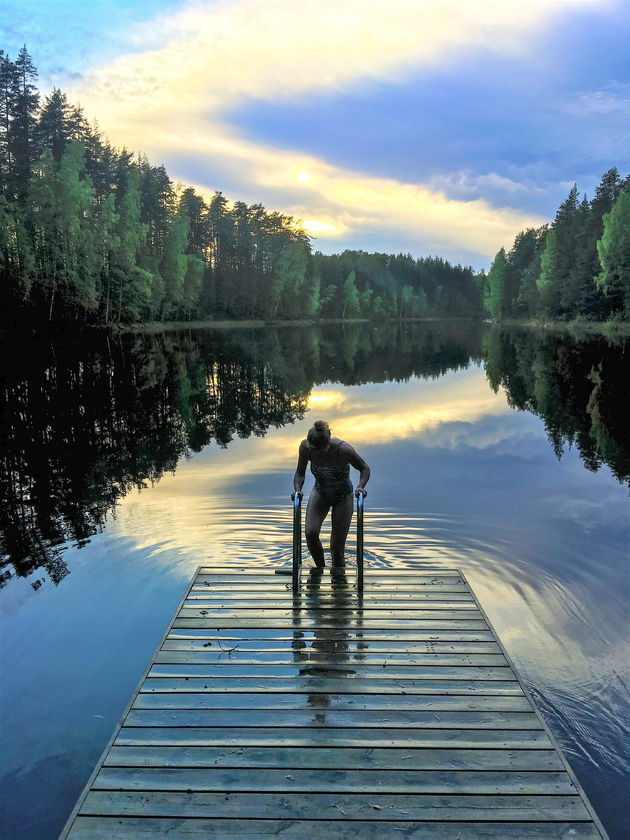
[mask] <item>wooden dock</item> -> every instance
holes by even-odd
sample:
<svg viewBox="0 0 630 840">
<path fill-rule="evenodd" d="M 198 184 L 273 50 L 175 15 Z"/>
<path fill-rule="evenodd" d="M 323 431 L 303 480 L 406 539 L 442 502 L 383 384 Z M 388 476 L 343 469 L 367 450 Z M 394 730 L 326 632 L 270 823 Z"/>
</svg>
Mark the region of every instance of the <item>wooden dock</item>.
<svg viewBox="0 0 630 840">
<path fill-rule="evenodd" d="M 227 838 L 234 840 L 274 837 L 366 840 L 403 837 L 418 840 L 467 840 L 473 838 L 606 838 L 605 833 L 536 709 L 463 575 L 458 570 L 367 570 L 363 595 L 359 595 L 350 571 L 303 572 L 299 592 L 292 592 L 291 579 L 264 568 L 202 569 L 198 570 L 155 655 L 61 836 L 62 840 L 130 840 L 149 836 Z"/>
</svg>

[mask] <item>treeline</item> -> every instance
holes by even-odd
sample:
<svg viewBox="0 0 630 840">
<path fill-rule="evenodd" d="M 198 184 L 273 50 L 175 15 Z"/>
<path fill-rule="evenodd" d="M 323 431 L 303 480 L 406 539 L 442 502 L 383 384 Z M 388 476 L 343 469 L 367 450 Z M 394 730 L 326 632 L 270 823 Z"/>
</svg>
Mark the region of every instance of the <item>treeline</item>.
<svg viewBox="0 0 630 840">
<path fill-rule="evenodd" d="M 147 158 L 113 148 L 57 88 L 42 101 L 36 86 L 37 71 L 25 46 L 14 62 L 0 50 L 0 278 L 4 320 L 21 323 L 74 322 L 93 324 L 201 318 L 276 319 L 375 317 L 465 314 L 483 311 L 472 269 L 452 266 L 443 259 L 349 252 L 331 258 L 311 251 L 310 238 L 293 217 L 242 202 L 231 203 L 218 191 L 208 202 L 192 188 L 175 186 L 163 166 L 152 166 Z"/>
<path fill-rule="evenodd" d="M 580 201 L 576 184 L 556 213 L 554 222 L 537 229 L 531 228 L 518 234 L 510 251 L 500 248 L 483 283 L 485 307 L 494 319 L 531 317 L 600 320 L 630 319 L 630 175 L 623 180 L 615 167 L 604 174 L 593 199 L 589 201 L 585 194 Z"/>
</svg>

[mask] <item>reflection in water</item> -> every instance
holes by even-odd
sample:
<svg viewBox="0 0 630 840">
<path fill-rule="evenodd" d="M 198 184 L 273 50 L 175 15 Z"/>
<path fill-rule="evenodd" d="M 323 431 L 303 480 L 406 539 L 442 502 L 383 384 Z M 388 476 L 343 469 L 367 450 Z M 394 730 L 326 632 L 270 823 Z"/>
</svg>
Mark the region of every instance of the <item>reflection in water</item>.
<svg viewBox="0 0 630 840">
<path fill-rule="evenodd" d="M 304 583 L 294 594 L 293 620 L 297 628 L 304 615 L 311 618 L 313 629 L 310 648 L 299 628 L 294 630 L 292 644 L 294 662 L 299 665 L 299 676 L 303 679 L 305 692 L 309 692 L 307 702 L 314 711 L 313 724 L 326 726 L 326 709 L 331 703 L 330 695 L 338 685 L 340 679 L 351 678 L 357 673 L 351 662 L 361 662 L 366 657 L 362 652 L 368 647 L 362 633 L 362 596 L 350 587 L 346 573 L 343 569 L 332 569 L 328 572 L 313 567 Z M 328 683 L 330 689 L 316 692 L 311 690 L 315 679 L 323 687 Z M 356 651 L 350 653 L 350 638 Z"/>
<path fill-rule="evenodd" d="M 69 571 L 62 556 L 70 541 L 80 548 L 102 529 L 108 515 L 129 492 L 158 482 L 165 473 L 175 471 L 181 459 L 215 441 L 220 446 L 301 420 L 310 404 L 319 411 L 343 413 L 339 389 L 311 389 L 330 380 L 353 386 L 368 382 L 407 381 L 411 376 L 433 381 L 450 371 L 463 371 L 482 359 L 492 389 L 504 388 L 510 406 L 541 415 L 557 456 L 567 444 L 577 446 L 587 468 L 594 471 L 605 462 L 621 482 L 630 478 L 630 446 L 625 411 L 625 384 L 629 379 L 629 342 L 590 337 L 581 341 L 555 335 L 489 330 L 475 324 L 385 324 L 291 330 L 204 331 L 85 339 L 77 352 L 76 341 L 43 342 L 25 353 L 13 347 L 3 387 L 5 433 L 0 472 L 0 550 L 4 556 L 0 586 L 14 574 L 25 575 L 40 567 L 56 585 Z M 406 414 L 400 407 L 390 416 L 380 394 L 352 406 L 352 440 L 371 442 L 416 436 L 421 426 L 446 429 L 449 422 L 471 421 L 477 400 L 477 415 L 490 412 L 490 399 L 468 393 L 462 380 L 447 400 L 442 392 L 433 404 L 412 402 Z"/>
</svg>

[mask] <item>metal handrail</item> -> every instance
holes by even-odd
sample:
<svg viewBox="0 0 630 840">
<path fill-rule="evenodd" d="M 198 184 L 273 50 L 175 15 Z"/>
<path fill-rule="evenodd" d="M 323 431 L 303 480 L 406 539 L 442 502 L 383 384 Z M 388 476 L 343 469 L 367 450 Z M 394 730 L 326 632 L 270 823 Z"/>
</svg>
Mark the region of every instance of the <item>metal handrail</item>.
<svg viewBox="0 0 630 840">
<path fill-rule="evenodd" d="M 293 552 L 292 575 L 293 588 L 294 592 L 298 589 L 299 585 L 302 557 L 301 526 L 301 507 L 302 493 L 296 492 L 294 496 L 293 507 Z"/>
<path fill-rule="evenodd" d="M 364 521 L 363 517 L 364 509 L 364 499 L 363 494 L 359 493 L 357 497 L 357 582 L 357 588 L 359 593 L 363 592 L 363 565 L 364 542 L 363 538 L 364 532 Z"/>
<path fill-rule="evenodd" d="M 293 503 L 293 543 L 292 576 L 293 588 L 296 592 L 299 587 L 302 558 L 301 517 L 301 508 L 302 494 L 295 492 Z M 357 498 L 357 588 L 359 593 L 363 593 L 364 571 L 364 495 L 360 493 Z"/>
</svg>

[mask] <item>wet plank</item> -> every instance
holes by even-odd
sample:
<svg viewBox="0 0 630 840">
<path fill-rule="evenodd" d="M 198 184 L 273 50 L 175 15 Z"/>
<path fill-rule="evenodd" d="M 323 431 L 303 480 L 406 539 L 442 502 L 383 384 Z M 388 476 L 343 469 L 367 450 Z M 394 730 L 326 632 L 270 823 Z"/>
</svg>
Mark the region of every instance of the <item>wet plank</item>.
<svg viewBox="0 0 630 840">
<path fill-rule="evenodd" d="M 78 816 L 74 823 L 71 836 L 73 840 L 134 840 L 151 836 L 162 836 L 174 840 L 189 840 L 190 836 L 205 837 L 214 840 L 256 840 L 275 837 L 326 840 L 357 840 L 357 822 L 343 819 L 289 820 L 282 818 L 272 820 L 210 819 L 191 819 L 173 818 L 106 816 Z M 360 825 L 361 840 L 431 840 L 535 840 L 601 840 L 602 835 L 592 822 L 544 821 L 540 819 L 536 822 L 483 822 L 383 821 L 363 820 Z"/>
<path fill-rule="evenodd" d="M 563 766 L 554 750 L 465 749 L 461 748 L 407 749 L 340 747 L 303 748 L 299 747 L 247 747 L 115 746 L 108 753 L 103 766 L 126 767 L 242 767 L 266 769 L 271 767 L 286 768 L 346 769 L 431 770 L 459 770 L 561 771 Z"/>
<path fill-rule="evenodd" d="M 164 746 L 221 746 L 228 745 L 232 747 L 268 746 L 299 747 L 384 747 L 409 749 L 414 748 L 443 748 L 456 747 L 468 749 L 552 749 L 552 744 L 545 730 L 447 729 L 387 729 L 330 728 L 324 727 L 303 729 L 281 728 L 266 729 L 253 727 L 235 728 L 135 727 L 123 726 L 116 737 L 116 745 L 127 746 L 157 745 Z"/>
<path fill-rule="evenodd" d="M 207 818 L 272 819 L 281 813 L 284 819 L 299 820 L 312 818 L 313 811 L 323 818 L 365 820 L 366 816 L 379 821 L 402 820 L 445 820 L 456 821 L 473 820 L 500 821 L 507 820 L 528 821 L 535 813 L 538 820 L 585 820 L 589 817 L 579 796 L 511 795 L 449 795 L 399 794 L 395 797 L 372 793 L 367 800 L 364 794 L 338 793 L 311 793 L 306 797 L 298 793 L 288 793 L 281 796 L 263 793 L 153 792 L 123 792 L 92 790 L 88 796 L 80 814 L 142 816 L 148 809 L 153 816 Z"/>
<path fill-rule="evenodd" d="M 468 680 L 434 679 L 430 678 L 398 680 L 381 679 L 376 682 L 370 679 L 350 680 L 343 674 L 337 678 L 310 676 L 308 682 L 309 696 L 326 695 L 355 694 L 359 689 L 362 696 L 374 694 L 393 694 L 402 697 L 438 693 L 444 696 L 459 695 L 522 695 L 521 686 L 514 680 L 494 680 L 472 679 Z M 304 692 L 305 684 L 303 677 L 223 677 L 219 679 L 198 677 L 169 677 L 147 676 L 138 694 L 158 692 L 177 693 L 212 693 L 223 694 L 235 692 L 258 693 L 275 693 L 282 691 L 283 695 Z"/>
<path fill-rule="evenodd" d="M 290 580 L 270 569 L 200 567 L 62 834 L 62 840 L 130 839 L 152 836 L 248 839 L 270 837 L 385 840 L 402 836 L 424 840 L 460 840 L 484 838 L 606 838 L 589 804 L 530 699 L 467 582 L 457 569 L 369 570 L 362 596 L 355 590 L 354 571 L 303 574 L 299 592 L 293 593 Z"/>
<path fill-rule="evenodd" d="M 401 770 L 355 770 L 350 774 L 346 770 L 322 769 L 266 769 L 262 774 L 258 769 L 204 768 L 123 768 L 103 767 L 93 782 L 92 790 L 122 790 L 239 791 L 302 792 L 309 795 L 324 792 L 357 792 L 368 796 L 377 791 L 381 793 L 438 793 L 457 792 L 465 794 L 542 794 L 575 795 L 575 789 L 565 773 L 542 771 L 514 773 L 510 771 L 492 772 Z"/>
<path fill-rule="evenodd" d="M 249 693 L 220 694 L 212 693 L 142 693 L 138 694 L 133 704 L 132 709 L 155 709 L 272 710 L 282 709 L 301 710 L 391 711 L 391 709 L 421 711 L 509 711 L 532 712 L 529 702 L 524 696 L 466 696 L 426 695 L 422 696 L 378 694 L 347 694 Z"/>
</svg>

